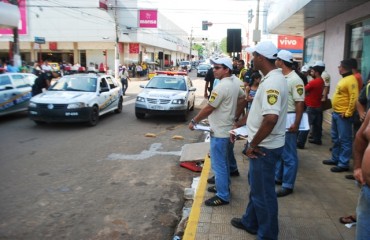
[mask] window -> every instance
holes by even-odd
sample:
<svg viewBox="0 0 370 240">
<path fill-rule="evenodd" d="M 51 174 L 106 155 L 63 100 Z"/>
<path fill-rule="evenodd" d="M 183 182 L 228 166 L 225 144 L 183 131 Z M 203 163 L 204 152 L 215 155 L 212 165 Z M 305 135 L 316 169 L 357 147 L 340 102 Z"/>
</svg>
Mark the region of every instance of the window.
<svg viewBox="0 0 370 240">
<path fill-rule="evenodd" d="M 312 65 L 317 61 L 319 60 L 323 60 L 324 46 L 324 32 L 323 32 L 314 36 L 306 38 L 305 40 L 304 61 L 305 64 Z"/>
<path fill-rule="evenodd" d="M 5 75 L 6 76 L 0 76 L 0 90 L 4 90 L 13 88 L 12 85 L 10 77 Z"/>
<path fill-rule="evenodd" d="M 349 52 L 347 56 L 357 59 L 358 65 L 358 70 L 361 72 L 363 81 L 366 82 L 369 75 L 370 69 L 370 18 L 360 22 L 350 25 L 350 31 Z"/>
</svg>

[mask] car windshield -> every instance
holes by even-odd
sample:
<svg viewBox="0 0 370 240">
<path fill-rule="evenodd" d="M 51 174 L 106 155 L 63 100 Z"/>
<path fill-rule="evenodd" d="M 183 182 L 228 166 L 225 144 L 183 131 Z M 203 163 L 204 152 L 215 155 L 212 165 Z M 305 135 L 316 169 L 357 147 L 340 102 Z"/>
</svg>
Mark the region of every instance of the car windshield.
<svg viewBox="0 0 370 240">
<path fill-rule="evenodd" d="M 186 85 L 185 80 L 184 78 L 168 77 L 155 77 L 151 79 L 147 85 L 146 88 L 162 89 L 179 90 L 186 91 Z"/>
<path fill-rule="evenodd" d="M 189 65 L 191 63 L 187 61 L 182 61 L 184 62 L 180 62 L 180 65 L 183 65 L 181 66 L 185 65 Z"/>
<path fill-rule="evenodd" d="M 60 79 L 51 87 L 50 86 L 49 91 L 76 91 L 91 92 L 95 92 L 97 87 L 97 79 L 96 77 L 92 77 L 74 76 L 72 77 L 68 76 Z"/>
<path fill-rule="evenodd" d="M 208 65 L 200 65 L 199 64 L 198 69 L 203 70 L 207 70 L 211 67 Z"/>
</svg>

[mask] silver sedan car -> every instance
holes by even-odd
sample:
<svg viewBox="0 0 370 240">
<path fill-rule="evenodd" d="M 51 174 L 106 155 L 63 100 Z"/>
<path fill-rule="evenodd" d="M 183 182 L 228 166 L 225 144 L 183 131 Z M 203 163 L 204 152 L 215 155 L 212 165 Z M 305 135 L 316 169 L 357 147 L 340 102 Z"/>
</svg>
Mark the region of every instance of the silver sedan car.
<svg viewBox="0 0 370 240">
<path fill-rule="evenodd" d="M 195 105 L 195 87 L 193 87 L 192 81 L 187 76 L 181 75 L 166 75 L 157 75 L 150 80 L 146 86 L 141 85 L 140 87 L 145 88 L 137 95 L 135 106 L 135 114 L 138 119 L 143 119 L 146 114 L 177 115 L 181 116 L 184 121 L 186 122 L 189 111 L 193 110 Z"/>
</svg>

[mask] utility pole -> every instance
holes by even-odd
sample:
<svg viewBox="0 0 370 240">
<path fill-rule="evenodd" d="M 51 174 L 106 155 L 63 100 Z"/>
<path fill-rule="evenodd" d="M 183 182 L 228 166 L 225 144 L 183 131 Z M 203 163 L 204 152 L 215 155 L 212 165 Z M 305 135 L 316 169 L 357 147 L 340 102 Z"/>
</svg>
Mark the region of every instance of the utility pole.
<svg viewBox="0 0 370 240">
<path fill-rule="evenodd" d="M 118 77 L 119 71 L 119 61 L 120 63 L 119 54 L 119 50 L 118 46 L 119 42 L 118 28 L 117 17 L 117 0 L 115 0 L 114 13 L 115 32 L 115 52 L 114 69 L 114 75 L 116 80 L 119 80 L 119 75 Z"/>
<path fill-rule="evenodd" d="M 190 42 L 190 46 L 189 59 L 190 64 L 192 60 L 192 59 L 191 55 L 192 57 L 192 51 L 193 37 L 193 28 L 191 28 L 190 40 L 189 38 Z"/>
<path fill-rule="evenodd" d="M 23 64 L 20 63 L 22 62 L 21 59 L 19 45 L 19 40 L 18 27 L 16 27 L 12 29 L 13 33 L 13 50 L 12 48 L 13 56 L 13 66 L 15 67 L 19 67 Z M 19 7 L 19 3 L 18 0 L 9 0 L 9 4 L 10 3 Z"/>
<path fill-rule="evenodd" d="M 261 33 L 259 29 L 259 13 L 260 0 L 258 0 L 257 4 L 256 17 L 255 29 L 253 35 L 253 39 L 256 45 L 260 40 L 261 36 Z"/>
</svg>

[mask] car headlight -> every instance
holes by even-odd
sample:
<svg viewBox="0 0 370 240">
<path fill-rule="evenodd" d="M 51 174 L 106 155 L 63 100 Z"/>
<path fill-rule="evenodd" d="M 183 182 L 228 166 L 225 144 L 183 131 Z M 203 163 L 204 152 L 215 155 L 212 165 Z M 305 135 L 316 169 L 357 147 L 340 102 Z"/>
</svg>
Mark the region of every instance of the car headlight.
<svg viewBox="0 0 370 240">
<path fill-rule="evenodd" d="M 37 106 L 37 104 L 33 102 L 29 102 L 29 107 L 36 108 Z"/>
<path fill-rule="evenodd" d="M 86 107 L 86 104 L 81 102 L 77 103 L 74 103 L 68 104 L 67 109 L 73 109 L 82 108 Z"/>
<path fill-rule="evenodd" d="M 184 104 L 185 102 L 185 100 L 183 99 L 174 99 L 172 102 L 172 104 Z"/>
<path fill-rule="evenodd" d="M 141 102 L 145 102 L 145 98 L 143 97 L 137 96 L 136 101 Z"/>
</svg>

